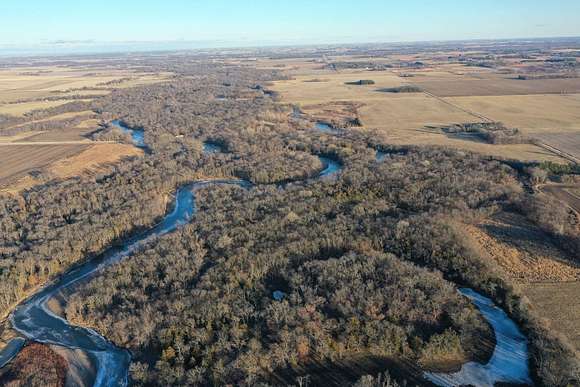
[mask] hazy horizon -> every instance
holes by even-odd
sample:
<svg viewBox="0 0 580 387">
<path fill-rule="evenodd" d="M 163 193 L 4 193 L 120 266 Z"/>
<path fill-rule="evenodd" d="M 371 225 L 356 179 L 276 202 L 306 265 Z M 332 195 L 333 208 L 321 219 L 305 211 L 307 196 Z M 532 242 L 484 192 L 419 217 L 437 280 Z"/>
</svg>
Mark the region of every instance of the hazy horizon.
<svg viewBox="0 0 580 387">
<path fill-rule="evenodd" d="M 460 43 L 498 41 L 555 40 L 580 39 L 580 35 L 572 35 L 568 36 L 519 37 L 507 38 L 483 38 L 438 40 L 378 41 L 341 41 L 309 44 L 297 42 L 268 41 L 247 43 L 231 41 L 139 41 L 123 41 L 111 42 L 89 41 L 66 41 L 48 42 L 35 45 L 0 45 L 0 57 L 79 55 L 126 53 L 173 52 L 227 50 L 260 49 L 292 47 L 300 48 L 367 45 L 383 45 L 388 46 L 436 43 Z"/>
<path fill-rule="evenodd" d="M 580 3 L 563 0 L 549 2 L 536 0 L 532 1 L 510 0 L 495 2 L 476 0 L 465 2 L 446 0 L 434 4 L 424 0 L 411 0 L 403 4 L 370 0 L 348 1 L 334 1 L 324 0 L 314 3 L 303 0 L 273 2 L 258 0 L 241 2 L 224 0 L 191 2 L 182 0 L 152 1 L 122 1 L 103 0 L 98 3 L 80 3 L 69 0 L 50 2 L 31 0 L 24 3 L 12 2 L 0 5 L 0 51 L 5 55 L 128 51 L 185 50 L 189 49 L 348 44 L 520 39 L 571 37 L 580 36 L 580 26 L 576 19 L 580 11 Z"/>
</svg>

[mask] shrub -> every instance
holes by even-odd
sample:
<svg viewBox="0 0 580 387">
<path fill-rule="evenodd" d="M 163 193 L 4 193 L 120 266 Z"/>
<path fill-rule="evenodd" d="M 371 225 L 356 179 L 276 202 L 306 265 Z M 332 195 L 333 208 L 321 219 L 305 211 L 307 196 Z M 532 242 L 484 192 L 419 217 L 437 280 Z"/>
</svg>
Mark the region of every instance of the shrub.
<svg viewBox="0 0 580 387">
<path fill-rule="evenodd" d="M 373 80 L 363 79 L 360 80 L 351 82 L 347 82 L 344 84 L 351 85 L 360 85 L 358 86 L 367 85 L 374 85 L 375 83 Z"/>
</svg>

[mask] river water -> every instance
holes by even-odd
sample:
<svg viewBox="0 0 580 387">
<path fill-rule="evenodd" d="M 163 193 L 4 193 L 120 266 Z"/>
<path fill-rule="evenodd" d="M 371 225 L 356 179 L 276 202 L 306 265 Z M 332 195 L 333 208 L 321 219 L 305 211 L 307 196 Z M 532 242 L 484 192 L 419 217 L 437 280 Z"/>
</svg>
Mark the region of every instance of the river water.
<svg viewBox="0 0 580 387">
<path fill-rule="evenodd" d="M 17 307 L 10 317 L 13 328 L 25 337 L 38 342 L 57 345 L 69 348 L 83 350 L 90 354 L 97 363 L 97 375 L 96 386 L 122 386 L 127 384 L 127 373 L 130 360 L 130 355 L 128 351 L 117 347 L 93 330 L 71 325 L 65 320 L 51 312 L 47 306 L 48 300 L 55 295 L 82 280 L 86 280 L 104 268 L 121 260 L 130 255 L 153 239 L 173 231 L 188 222 L 195 213 L 195 202 L 194 191 L 209 185 L 226 184 L 233 184 L 247 187 L 249 183 L 236 180 L 209 180 L 200 181 L 183 186 L 178 189 L 175 199 L 175 206 L 172 212 L 166 215 L 162 221 L 145 232 L 128 239 L 120 246 L 111 247 L 102 254 L 71 270 L 32 296 Z"/>
<path fill-rule="evenodd" d="M 129 351 L 118 347 L 91 329 L 75 326 L 50 311 L 47 306 L 48 299 L 82 280 L 86 280 L 108 266 L 117 262 L 130 255 L 153 239 L 173 231 L 190 221 L 196 211 L 194 192 L 202 187 L 221 184 L 236 185 L 247 188 L 251 186 L 248 181 L 233 180 L 207 180 L 194 182 L 183 186 L 178 189 L 175 196 L 175 207 L 161 222 L 144 232 L 128 239 L 121 246 L 113 246 L 95 258 L 89 260 L 64 274 L 21 303 L 10 316 L 13 328 L 28 339 L 43 343 L 58 345 L 72 349 L 82 349 L 94 358 L 97 369 L 96 386 L 125 386 L 128 382 L 128 371 L 131 358 Z M 527 342 L 513 321 L 488 299 L 469 289 L 462 289 L 461 292 L 472 300 L 492 326 L 496 335 L 497 343 L 493 356 L 488 364 L 468 363 L 464 365 L 460 372 L 452 374 L 436 374 L 426 373 L 424 377 L 441 386 L 452 386 L 460 384 L 473 384 L 479 386 L 493 385 L 495 381 L 530 383 L 528 364 Z M 25 342 L 22 338 L 14 338 L 0 353 L 0 368 L 7 364 L 19 351 Z M 318 178 L 327 178 L 337 175 L 344 166 L 331 158 L 319 156 L 324 169 L 318 174 Z M 130 133 L 136 146 L 146 147 L 142 130 L 129 129 L 119 121 L 114 121 L 114 125 Z M 204 151 L 209 154 L 222 151 L 218 144 L 204 143 Z M 377 154 L 377 161 L 384 158 L 382 152 Z M 282 298 L 283 294 L 275 294 L 275 298 Z"/>
<path fill-rule="evenodd" d="M 341 133 L 341 130 L 333 127 L 327 123 L 321 122 L 317 122 L 315 125 L 315 129 L 321 132 L 329 134 L 337 134 Z"/>
<path fill-rule="evenodd" d="M 487 364 L 482 364 L 474 362 L 470 362 L 463 365 L 460 371 L 448 374 L 436 373 L 425 373 L 425 377 L 439 386 L 450 386 L 471 385 L 485 387 L 492 387 L 497 383 L 527 384 L 531 386 L 532 382 L 529 371 L 527 340 L 516 325 L 503 310 L 498 307 L 489 299 L 470 289 L 460 289 L 461 294 L 469 298 L 479 310 L 492 327 L 496 338 L 496 346 L 491 358 Z"/>
<path fill-rule="evenodd" d="M 134 145 L 140 148 L 144 148 L 146 147 L 144 135 L 144 130 L 140 129 L 130 128 L 125 125 L 119 120 L 114 120 L 111 124 L 118 128 L 124 133 L 130 134 Z"/>
<path fill-rule="evenodd" d="M 203 143 L 203 149 L 204 153 L 209 154 L 221 153 L 224 152 L 224 147 L 216 142 L 208 141 L 207 141 Z"/>
<path fill-rule="evenodd" d="M 72 349 L 80 349 L 87 352 L 94 360 L 97 370 L 95 386 L 126 386 L 128 381 L 128 370 L 131 358 L 130 353 L 126 350 L 116 346 L 93 330 L 72 325 L 67 321 L 51 312 L 46 303 L 54 296 L 82 280 L 87 280 L 103 269 L 130 255 L 153 239 L 173 231 L 190 221 L 196 210 L 194 192 L 202 187 L 221 184 L 236 185 L 249 188 L 252 184 L 244 180 L 231 180 L 209 180 L 199 181 L 180 187 L 175 195 L 175 206 L 172 212 L 166 215 L 162 221 L 148 230 L 125 241 L 122 245 L 109 248 L 105 252 L 67 272 L 21 303 L 13 312 L 10 317 L 13 328 L 28 339 L 43 343 L 56 345 Z M 15 337 L 0 353 L 0 369 L 16 356 L 26 340 Z M 320 157 L 324 169 L 318 174 L 318 178 L 327 178 L 340 172 L 341 164 L 329 158 Z M 115 125 L 131 133 L 136 146 L 146 147 L 142 131 L 126 128 L 120 121 L 115 121 Z M 206 142 L 204 146 L 205 153 L 215 153 L 223 150 L 218 144 Z"/>
</svg>

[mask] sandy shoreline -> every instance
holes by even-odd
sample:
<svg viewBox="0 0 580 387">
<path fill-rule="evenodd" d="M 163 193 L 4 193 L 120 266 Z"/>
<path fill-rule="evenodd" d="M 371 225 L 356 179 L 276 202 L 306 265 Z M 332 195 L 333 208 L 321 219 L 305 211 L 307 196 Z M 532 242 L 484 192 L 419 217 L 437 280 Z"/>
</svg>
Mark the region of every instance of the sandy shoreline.
<svg viewBox="0 0 580 387">
<path fill-rule="evenodd" d="M 68 366 L 65 386 L 70 387 L 89 387 L 94 385 L 97 370 L 95 365 L 96 361 L 92 355 L 84 351 L 77 349 L 75 350 L 51 344 L 50 348 L 65 359 Z M 65 318 L 66 298 L 61 292 L 57 296 L 50 298 L 47 303 L 47 307 L 51 312 L 60 317 Z M 12 329 L 6 320 L 0 327 L 0 350 L 6 347 L 12 339 L 19 337 L 16 331 Z"/>
<path fill-rule="evenodd" d="M 68 367 L 65 387 L 90 387 L 94 385 L 96 375 L 95 360 L 91 355 L 81 350 L 74 350 L 59 346 L 53 345 L 52 344 L 51 349 L 64 358 L 68 364 Z"/>
<path fill-rule="evenodd" d="M 85 387 L 89 387 L 94 385 L 97 370 L 95 366 L 96 362 L 92 355 L 84 351 L 78 349 L 74 350 L 59 346 L 54 345 L 50 347 L 60 355 L 64 357 L 68 364 L 68 369 L 66 381 L 66 386 L 74 387 L 76 386 Z M 65 311 L 67 303 L 65 294 L 60 292 L 48 300 L 46 306 L 52 313 L 62 318 L 66 318 Z"/>
</svg>

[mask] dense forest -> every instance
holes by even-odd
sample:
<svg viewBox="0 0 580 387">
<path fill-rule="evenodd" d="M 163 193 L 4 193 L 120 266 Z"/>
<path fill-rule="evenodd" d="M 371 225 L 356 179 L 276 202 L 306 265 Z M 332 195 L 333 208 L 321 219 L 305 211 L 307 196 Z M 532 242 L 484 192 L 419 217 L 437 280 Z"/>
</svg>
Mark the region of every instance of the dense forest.
<svg viewBox="0 0 580 387">
<path fill-rule="evenodd" d="M 245 132 L 263 131 L 258 113 L 274 120 L 279 115 L 277 107 L 270 101 L 268 106 L 263 95 L 256 95 L 253 100 L 229 101 L 227 106 L 216 108 L 208 98 L 207 92 L 222 93 L 234 86 L 223 86 L 222 82 L 213 80 L 213 75 L 199 80 L 137 89 L 118 93 L 95 103 L 93 109 L 105 119 L 116 116 L 131 124 L 132 117 L 128 112 L 137 105 L 145 108 L 138 111 L 146 117 L 159 115 L 162 125 L 147 127 L 146 141 L 154 154 L 144 159 L 136 159 L 117 166 L 112 173 L 91 178 L 75 179 L 38 186 L 17 196 L 3 195 L 0 201 L 0 315 L 26 294 L 30 289 L 57 274 L 82 258 L 94 255 L 110 244 L 155 222 L 165 211 L 170 194 L 182 183 L 206 176 L 215 177 L 236 175 L 261 183 L 272 183 L 307 177 L 321 168 L 320 160 L 310 154 L 293 148 L 291 144 L 268 133 L 248 137 L 249 141 L 242 140 L 243 133 L 228 138 L 227 134 L 236 130 L 222 128 L 227 122 L 228 128 L 244 128 Z M 190 120 L 195 112 L 184 110 L 181 117 L 170 109 L 157 113 L 157 102 L 172 94 L 181 106 L 194 107 L 200 117 L 210 117 L 205 120 Z M 225 155 L 202 156 L 201 142 L 210 136 L 213 141 L 223 143 L 230 153 Z M 251 82 L 238 87 L 240 93 L 255 94 L 249 87 L 256 81 L 253 77 Z M 194 122 L 190 126 L 184 125 L 178 130 L 169 125 L 173 118 L 179 123 Z M 103 111 L 103 106 L 115 106 L 116 110 Z M 152 95 L 149 108 L 145 95 Z M 176 138 L 177 133 L 187 134 L 186 138 Z M 209 87 L 200 87 L 205 81 Z M 202 124 L 207 132 L 199 130 Z M 47 121 L 45 128 L 53 124 Z"/>
<path fill-rule="evenodd" d="M 490 328 L 473 306 L 456 291 L 458 286 L 469 286 L 493 298 L 520 324 L 530 341 L 532 371 L 537 385 L 564 385 L 578 381 L 578 361 L 565 342 L 553 335 L 528 309 L 508 280 L 463 234 L 462 223 L 476 222 L 500 210 L 522 212 L 571 246 L 579 241 L 572 227 L 553 227 L 569 214 L 549 210 L 558 204 L 542 202 L 521 187 L 531 174 L 511 167 L 508 163 L 449 149 L 409 147 L 399 148 L 378 142 L 372 132 L 345 130 L 335 134 L 319 133 L 267 91 L 267 83 L 281 76 L 275 72 L 206 63 L 177 64 L 169 61 L 164 70 L 176 72 L 176 79 L 165 83 L 115 91 L 89 105 L 104 123 L 95 138 L 121 138 L 106 123 L 118 118 L 129 126 L 144 129 L 147 156 L 127 161 L 105 175 L 50 182 L 17 195 L 0 197 L 0 314 L 6 312 L 36 286 L 158 220 L 171 204 L 171 193 L 181 184 L 205 177 L 238 177 L 256 184 L 249 191 L 238 187 L 208 187 L 196 193 L 197 214 L 191 224 L 148 243 L 140 251 L 78 288 L 67 304 L 66 318 L 77 324 L 92 327 L 133 354 L 130 379 L 137 385 L 275 385 L 291 370 L 296 377 L 308 377 L 298 370 L 320 361 L 336 362 L 366 355 L 389 359 L 408 359 L 424 369 L 452 368 L 471 359 L 486 361 L 493 338 Z M 334 158 L 345 167 L 337 178 L 312 180 L 322 167 L 318 155 Z M 225 152 L 205 154 L 201 151 L 204 140 L 219 144 Z M 357 385 L 367 387 L 391 378 L 385 374 L 379 378 L 363 377 Z M 379 162 L 375 156 L 377 149 L 388 155 Z"/>
<path fill-rule="evenodd" d="M 137 382 L 147 385 L 161 379 L 165 384 L 235 384 L 273 381 L 282 368 L 327 358 L 335 359 L 364 354 L 411 357 L 428 369 L 443 359 L 450 361 L 483 356 L 472 351 L 489 332 L 472 308 L 457 296 L 447 279 L 482 290 L 502 301 L 516 317 L 530 320 L 524 306 L 508 284 L 473 246 L 466 246 L 454 219 L 475 220 L 503 206 L 512 206 L 519 194 L 508 168 L 472 155 L 465 157 L 449 151 L 419 150 L 393 156 L 379 164 L 366 156 L 352 162 L 337 181 L 294 186 L 281 191 L 274 188 L 258 188 L 248 192 L 235 188 L 214 188 L 198 193 L 200 212 L 192 225 L 159 241 L 81 289 L 68 306 L 67 317 L 78 323 L 94 326 L 117 343 L 130 348 L 137 357 L 131 373 Z M 531 342 L 544 365 L 542 379 L 564 383 L 575 376 L 574 361 L 570 352 L 541 329 L 537 329 L 538 341 Z M 274 292 L 281 292 L 282 298 L 277 300 Z"/>
<path fill-rule="evenodd" d="M 137 354 L 157 353 L 161 356 L 149 365 L 142 362 L 134 366 L 134 377 L 145 383 L 184 384 L 205 381 L 214 384 L 266 381 L 282 366 L 319 358 L 340 358 L 366 352 L 381 356 L 413 356 L 427 367 L 441 358 L 460 360 L 475 356 L 472 352 L 479 337 L 489 335 L 488 328 L 469 305 L 438 272 L 418 267 L 386 252 L 398 250 L 412 252 L 402 245 L 409 237 L 405 235 L 406 227 L 418 226 L 419 220 L 410 223 L 411 215 L 478 206 L 491 206 L 505 195 L 498 183 L 503 177 L 500 166 L 481 164 L 476 158 L 470 163 L 436 152 L 393 157 L 391 161 L 401 166 L 392 170 L 388 163 L 376 164 L 373 158 L 361 159 L 359 168 L 353 163 L 338 181 L 296 185 L 283 190 L 267 187 L 246 192 L 237 188 L 214 188 L 198 193 L 200 212 L 195 222 L 118 266 L 80 291 L 69 304 L 66 316 L 74 321 L 95 326 L 118 344 L 129 347 Z M 413 195 L 425 181 L 408 179 L 408 172 L 416 165 L 424 167 L 417 174 L 433 174 L 432 201 L 414 200 Z M 452 200 L 447 183 L 434 178 L 444 160 L 456 165 L 456 173 L 448 177 L 458 181 L 454 190 L 466 192 Z M 463 179 L 460 164 L 480 170 L 472 179 Z M 473 271 L 475 277 L 485 264 L 465 261 L 464 266 L 479 264 Z M 272 297 L 277 290 L 285 295 L 280 302 Z M 400 236 L 391 235 L 386 230 L 399 230 Z M 142 311 L 129 317 L 126 310 Z"/>
</svg>

